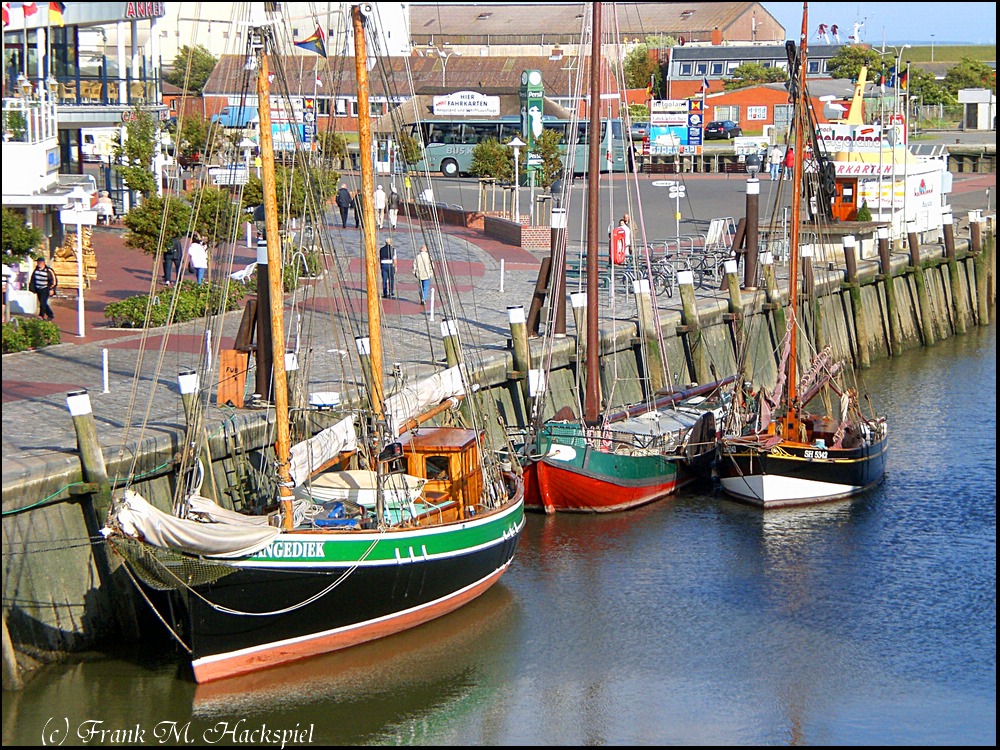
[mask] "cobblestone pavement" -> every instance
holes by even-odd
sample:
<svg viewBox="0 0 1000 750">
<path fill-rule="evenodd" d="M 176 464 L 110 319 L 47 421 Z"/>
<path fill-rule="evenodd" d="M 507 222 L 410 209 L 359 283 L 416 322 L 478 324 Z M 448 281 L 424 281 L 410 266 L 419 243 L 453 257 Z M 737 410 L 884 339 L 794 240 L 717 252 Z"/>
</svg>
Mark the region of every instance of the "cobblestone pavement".
<svg viewBox="0 0 1000 750">
<path fill-rule="evenodd" d="M 125 246 L 120 229 L 97 228 L 93 234 L 99 277 L 85 293 L 86 319 L 85 338 L 77 336 L 76 297 L 59 296 L 53 304 L 63 343 L 36 351 L 4 355 L 2 375 L 3 424 L 2 451 L 5 477 L 17 470 L 17 462 L 32 457 L 75 454 L 77 444 L 65 401 L 67 392 L 85 388 L 89 393 L 101 440 L 106 452 L 140 436 L 135 426 L 146 420 L 149 433 L 173 431 L 183 424 L 183 408 L 177 395 L 176 374 L 186 369 L 197 369 L 205 360 L 208 344 L 203 320 L 150 331 L 147 338 L 141 331 L 110 329 L 102 313 L 107 303 L 149 291 L 153 271 L 151 258 Z M 393 363 L 401 363 L 403 376 L 410 380 L 439 367 L 444 355 L 440 326 L 443 306 L 454 311 L 466 355 L 488 358 L 507 351 L 507 306 L 530 306 L 541 257 L 488 239 L 475 230 L 446 227 L 436 257 L 445 259 L 448 275 L 437 269 L 433 311 L 419 304 L 417 284 L 411 272 L 415 249 L 424 241 L 416 225 L 401 222 L 392 236 L 398 252 L 397 299 L 382 299 L 386 372 L 391 372 Z M 300 294 L 286 300 L 288 339 L 292 347 L 311 348 L 309 376 L 310 391 L 343 390 L 348 349 L 355 344 L 334 334 L 337 327 L 328 323 L 330 310 L 365 310 L 360 252 L 361 234 L 349 224 L 349 229 L 330 226 L 344 281 L 334 285 L 334 272 L 316 282 L 316 295 L 306 302 Z M 243 312 L 227 313 L 222 328 L 222 348 L 232 346 Z M 242 244 L 234 251 L 234 269 L 253 261 L 256 252 Z M 634 317 L 634 303 L 628 295 L 618 294 L 615 302 L 623 317 Z M 225 419 L 233 410 L 213 405 L 209 418 Z M 603 307 L 611 309 L 607 291 L 600 296 Z M 568 333 L 573 334 L 572 314 L 567 314 Z M 137 369 L 140 387 L 132 391 Z M 348 369 L 347 382 L 359 377 Z M 107 390 L 103 369 L 107 358 Z M 389 233 L 379 232 L 379 244 Z"/>
</svg>

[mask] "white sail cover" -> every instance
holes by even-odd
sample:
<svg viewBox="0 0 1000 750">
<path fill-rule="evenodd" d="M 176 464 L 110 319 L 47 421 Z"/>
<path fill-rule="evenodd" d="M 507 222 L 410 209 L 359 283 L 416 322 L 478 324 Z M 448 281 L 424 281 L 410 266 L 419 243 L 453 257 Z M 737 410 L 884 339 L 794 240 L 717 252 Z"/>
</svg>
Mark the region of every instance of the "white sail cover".
<svg viewBox="0 0 1000 750">
<path fill-rule="evenodd" d="M 123 534 L 157 547 L 202 556 L 229 559 L 245 557 L 264 548 L 281 533 L 281 529 L 261 524 L 259 519 L 245 516 L 222 508 L 206 498 L 192 498 L 192 519 L 182 519 L 158 510 L 133 490 L 126 490 L 116 509 L 115 520 L 117 526 Z M 114 532 L 106 527 L 102 532 L 107 536 Z"/>
<path fill-rule="evenodd" d="M 348 416 L 339 422 L 308 439 L 293 446 L 290 452 L 290 473 L 295 486 L 301 485 L 311 474 L 319 469 L 327 462 L 345 451 L 353 451 L 357 449 L 357 439 L 353 416 Z"/>
<path fill-rule="evenodd" d="M 462 365 L 457 365 L 420 381 L 414 385 L 405 388 L 387 399 L 385 403 L 386 415 L 393 434 L 398 435 L 406 421 L 418 415 L 431 406 L 436 405 L 450 397 L 464 395 Z"/>
</svg>

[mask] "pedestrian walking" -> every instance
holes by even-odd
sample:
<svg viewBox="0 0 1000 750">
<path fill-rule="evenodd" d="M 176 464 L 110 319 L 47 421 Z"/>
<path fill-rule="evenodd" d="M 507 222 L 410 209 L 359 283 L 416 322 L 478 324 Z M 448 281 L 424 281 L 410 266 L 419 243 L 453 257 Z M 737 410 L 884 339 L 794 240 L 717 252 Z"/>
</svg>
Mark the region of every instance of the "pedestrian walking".
<svg viewBox="0 0 1000 750">
<path fill-rule="evenodd" d="M 336 204 L 339 210 L 343 228 L 347 227 L 348 212 L 353 203 L 352 196 L 345 183 L 342 183 L 336 197 Z"/>
<path fill-rule="evenodd" d="M 413 269 L 414 275 L 418 281 L 419 299 L 421 305 L 426 305 L 430 294 L 431 280 L 433 276 L 433 269 L 427 246 L 424 243 L 419 250 L 414 260 Z"/>
<path fill-rule="evenodd" d="M 386 239 L 379 252 L 382 282 L 382 297 L 395 297 L 395 288 L 394 284 L 395 280 L 396 252 L 392 244 L 390 239 Z"/>
<path fill-rule="evenodd" d="M 376 226 L 380 231 L 384 226 L 386 209 L 387 205 L 387 197 L 382 185 L 378 185 L 374 194 L 374 209 Z"/>
<path fill-rule="evenodd" d="M 57 293 L 58 281 L 53 270 L 48 267 L 43 256 L 36 256 L 36 266 L 31 275 L 29 282 L 29 291 L 33 292 L 37 297 L 39 309 L 39 317 L 50 321 L 54 319 L 54 314 L 48 302 L 49 298 Z"/>
<path fill-rule="evenodd" d="M 162 259 L 163 271 L 163 280 L 165 285 L 170 286 L 176 281 L 180 281 L 181 265 L 181 261 L 186 252 L 186 244 L 184 236 L 178 236 L 173 239 L 164 250 Z"/>
<path fill-rule="evenodd" d="M 790 144 L 785 151 L 783 164 L 784 168 L 783 179 L 787 181 L 787 180 L 791 179 L 793 173 L 794 159 L 794 149 Z"/>
<path fill-rule="evenodd" d="M 769 167 L 771 181 L 776 181 L 780 178 L 783 162 L 783 153 L 779 146 L 776 143 L 771 150 L 768 163 Z"/>
<path fill-rule="evenodd" d="M 189 246 L 187 251 L 189 266 L 190 270 L 195 274 L 196 281 L 199 285 L 204 283 L 206 274 L 208 267 L 208 250 L 200 234 L 195 234 L 193 240 Z"/>
<path fill-rule="evenodd" d="M 400 199 L 396 186 L 392 184 L 388 200 L 388 218 L 390 230 L 395 230 L 397 223 Z"/>
</svg>

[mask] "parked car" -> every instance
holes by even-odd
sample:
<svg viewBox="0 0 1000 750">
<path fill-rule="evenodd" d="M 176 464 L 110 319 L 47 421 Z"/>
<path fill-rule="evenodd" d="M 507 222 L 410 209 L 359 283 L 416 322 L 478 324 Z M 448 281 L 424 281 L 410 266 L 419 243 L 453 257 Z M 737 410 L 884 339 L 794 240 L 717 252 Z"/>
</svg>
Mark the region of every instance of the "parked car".
<svg viewBox="0 0 1000 750">
<path fill-rule="evenodd" d="M 733 139 L 731 138 L 742 136 L 742 130 L 740 126 L 733 121 L 727 120 L 721 121 L 711 121 L 705 126 L 704 139 Z"/>
<path fill-rule="evenodd" d="M 633 122 L 630 129 L 631 140 L 642 140 L 649 134 L 650 128 L 650 123 L 646 120 L 641 122 Z"/>
</svg>

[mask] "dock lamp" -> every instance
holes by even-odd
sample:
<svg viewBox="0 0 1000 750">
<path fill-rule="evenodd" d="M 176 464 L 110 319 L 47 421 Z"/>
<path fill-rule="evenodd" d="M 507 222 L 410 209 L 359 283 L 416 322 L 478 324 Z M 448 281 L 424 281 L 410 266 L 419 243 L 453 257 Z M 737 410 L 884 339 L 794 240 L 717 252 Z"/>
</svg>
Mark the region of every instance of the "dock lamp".
<svg viewBox="0 0 1000 750">
<path fill-rule="evenodd" d="M 514 187 L 515 185 L 513 206 L 514 210 L 514 220 L 520 223 L 519 200 L 519 189 L 520 185 L 519 170 L 519 153 L 520 149 L 528 145 L 518 137 L 515 136 L 506 144 L 513 148 L 514 160 Z"/>
</svg>

